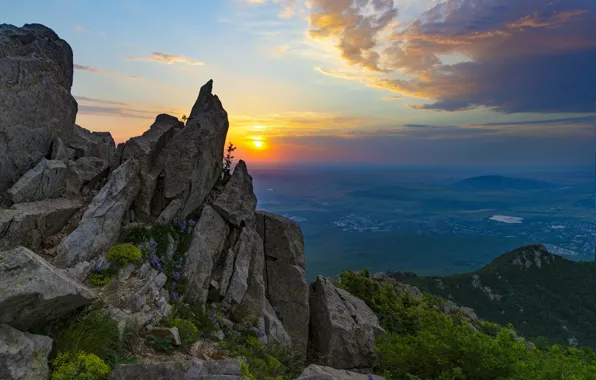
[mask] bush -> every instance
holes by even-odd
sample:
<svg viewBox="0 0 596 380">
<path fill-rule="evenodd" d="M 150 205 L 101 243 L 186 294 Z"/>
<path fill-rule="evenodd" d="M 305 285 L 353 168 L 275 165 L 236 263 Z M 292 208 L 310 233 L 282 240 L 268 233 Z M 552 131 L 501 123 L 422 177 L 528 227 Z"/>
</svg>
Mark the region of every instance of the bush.
<svg viewBox="0 0 596 380">
<path fill-rule="evenodd" d="M 521 380 L 531 379 L 536 380 L 568 379 L 573 380 L 594 379 L 596 371 L 596 352 L 586 348 L 579 349 L 557 346 L 548 347 L 548 342 L 542 341 L 543 349 L 531 349 L 524 339 L 518 338 L 512 327 L 504 327 L 484 321 L 476 321 L 474 328 L 461 318 L 453 318 L 440 312 L 439 304 L 444 301 L 427 294 L 421 299 L 413 299 L 407 295 L 399 295 L 390 282 L 379 283 L 369 277 L 368 271 L 364 270 L 357 274 L 353 272 L 342 272 L 339 285 L 361 299 L 378 315 L 381 324 L 388 333 L 378 339 L 377 346 L 381 370 L 387 379 L 487 380 L 498 379 Z"/>
<path fill-rule="evenodd" d="M 88 278 L 94 286 L 103 286 L 107 284 L 114 278 L 114 274 L 110 273 L 97 273 L 93 272 L 89 274 Z"/>
<path fill-rule="evenodd" d="M 115 362 L 120 353 L 123 349 L 123 342 L 120 341 L 120 336 L 117 324 L 109 315 L 102 310 L 87 309 L 66 322 L 65 327 L 54 334 L 55 345 L 57 352 L 74 352 L 83 351 L 87 353 L 94 354 L 102 359 L 111 363 Z"/>
<path fill-rule="evenodd" d="M 51 363 L 53 368 L 51 380 L 70 380 L 74 379 L 81 380 L 103 380 L 107 379 L 110 373 L 110 367 L 100 358 L 95 354 L 80 351 L 76 352 L 59 352 L 57 356 Z"/>
<path fill-rule="evenodd" d="M 179 318 L 175 318 L 171 323 L 172 327 L 178 328 L 180 338 L 183 343 L 191 344 L 196 342 L 199 336 L 199 332 L 196 326 L 190 321 L 183 319 Z"/>
<path fill-rule="evenodd" d="M 244 331 L 229 331 L 225 333 L 226 338 L 220 343 L 221 347 L 229 352 L 236 357 L 241 357 L 243 361 L 242 374 L 248 379 L 271 380 L 277 380 L 294 379 L 298 377 L 303 370 L 304 366 L 289 348 L 279 346 L 272 344 L 266 344 L 261 341 L 264 331 L 254 331 L 254 329 L 248 329 Z"/>
<path fill-rule="evenodd" d="M 131 244 L 120 244 L 113 246 L 108 252 L 107 259 L 120 267 L 129 263 L 140 263 L 141 259 L 141 250 L 135 246 Z"/>
</svg>

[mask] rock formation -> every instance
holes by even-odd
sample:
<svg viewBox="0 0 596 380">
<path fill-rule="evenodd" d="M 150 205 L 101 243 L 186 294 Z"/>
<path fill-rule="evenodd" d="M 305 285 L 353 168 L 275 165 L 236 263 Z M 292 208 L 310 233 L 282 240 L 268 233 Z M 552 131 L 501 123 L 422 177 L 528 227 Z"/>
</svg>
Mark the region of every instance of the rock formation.
<svg viewBox="0 0 596 380">
<path fill-rule="evenodd" d="M 314 350 L 323 356 L 323 364 L 341 369 L 358 368 L 372 368 L 375 364 L 375 342 L 377 337 L 385 333 L 379 324 L 376 316 L 372 310 L 361 300 L 342 289 L 336 288 L 329 280 L 319 276 L 311 286 L 310 299 L 311 342 Z"/>
<path fill-rule="evenodd" d="M 0 379 L 47 378 L 50 339 L 25 332 L 97 301 L 106 304 L 107 314 L 117 323 L 121 334 L 131 327 L 156 333 L 155 325 L 169 316 L 175 305 L 192 305 L 196 311 L 217 310 L 218 319 L 210 336 L 222 340 L 226 331 L 257 331 L 261 341 L 291 348 L 300 362 L 306 360 L 308 343 L 320 354 L 333 356 L 325 363 L 342 368 L 373 367 L 374 337 L 382 332 L 375 316 L 362 301 L 320 278 L 310 288 L 306 279 L 303 236 L 298 224 L 280 216 L 256 210 L 257 202 L 247 164 L 240 160 L 230 176 L 223 177 L 223 151 L 229 125 L 228 116 L 218 97 L 212 93 L 213 80 L 203 86 L 185 124 L 169 114 L 160 114 L 145 133 L 116 146 L 108 132 L 91 132 L 74 123 L 77 106 L 70 93 L 73 72 L 72 53 L 68 44 L 42 25 L 26 25 L 22 28 L 0 24 L 0 70 L 7 75 L 0 75 L 0 206 L 0 271 Z M 240 361 L 200 361 L 202 344 L 198 340 L 189 351 L 175 360 L 116 365 L 110 378 L 235 379 L 240 376 Z M 358 374 L 338 374 L 329 369 L 314 367 L 303 375 L 310 379 L 359 379 Z M 117 244 L 131 244 L 127 255 L 115 257 L 110 250 Z M 186 340 L 190 331 L 173 328 Z M 16 351 L 6 349 L 7 344 L 16 344 Z"/>
<path fill-rule="evenodd" d="M 5 192 L 25 173 L 39 163 L 41 159 L 49 156 L 54 138 L 68 140 L 72 133 L 77 110 L 77 104 L 70 92 L 73 79 L 73 53 L 67 42 L 59 38 L 50 28 L 37 24 L 28 24 L 20 28 L 10 25 L 0 24 L 0 95 L 0 183 L 0 201 L 7 198 Z"/>
</svg>

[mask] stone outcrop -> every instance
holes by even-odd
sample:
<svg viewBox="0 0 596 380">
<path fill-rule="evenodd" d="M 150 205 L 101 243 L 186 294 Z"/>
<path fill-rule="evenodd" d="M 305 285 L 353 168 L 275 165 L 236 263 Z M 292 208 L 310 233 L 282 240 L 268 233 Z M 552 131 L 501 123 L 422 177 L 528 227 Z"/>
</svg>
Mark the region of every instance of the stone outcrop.
<svg viewBox="0 0 596 380">
<path fill-rule="evenodd" d="M 236 166 L 231 177 L 215 200 L 212 205 L 225 220 L 236 227 L 249 226 L 254 226 L 255 220 L 255 212 L 257 200 L 253 190 L 252 177 L 248 174 L 248 170 L 245 162 L 241 160 Z"/>
<path fill-rule="evenodd" d="M 136 200 L 134 209 L 137 217 L 140 221 L 149 222 L 153 220 L 163 210 L 158 204 L 163 201 L 163 195 L 159 191 L 156 193 L 160 177 L 163 173 L 166 159 L 166 152 L 163 150 L 172 139 L 184 126 L 176 117 L 165 114 L 161 114 L 156 117 L 155 122 L 151 126 L 143 135 L 130 139 L 123 145 L 120 160 L 124 161 L 128 159 L 133 158 L 139 161 L 142 183 L 141 188 Z M 158 202 L 157 206 L 152 203 Z"/>
<path fill-rule="evenodd" d="M 149 263 L 145 263 L 141 266 L 129 265 L 120 272 L 119 276 L 111 281 L 101 292 L 101 297 L 110 307 L 111 312 L 122 328 L 127 325 L 146 326 L 150 324 L 155 324 L 160 320 L 168 316 L 173 307 L 168 303 L 169 297 L 167 290 L 163 288 L 167 280 L 166 275 L 152 268 Z"/>
<path fill-rule="evenodd" d="M 112 173 L 106 184 L 95 197 L 84 213 L 78 226 L 57 248 L 57 256 L 53 264 L 63 268 L 74 266 L 77 262 L 88 261 L 107 251 L 118 239 L 124 216 L 138 193 L 140 185 L 140 179 L 138 174 L 139 168 L 138 162 L 134 160 L 128 160 Z"/>
<path fill-rule="evenodd" d="M 93 157 L 100 158 L 110 163 L 116 152 L 116 146 L 114 140 L 109 132 L 93 132 L 74 124 L 74 129 L 70 139 L 67 142 L 68 147 L 74 150 L 74 158 L 77 159 L 84 157 Z"/>
<path fill-rule="evenodd" d="M 148 364 L 117 364 L 111 374 L 110 380 L 160 380 L 164 379 L 175 380 L 204 380 L 208 379 L 219 380 L 236 380 L 240 379 L 240 360 L 210 361 L 191 360 L 182 362 L 167 362 Z"/>
<path fill-rule="evenodd" d="M 86 187 L 88 191 L 94 189 L 108 176 L 110 167 L 109 162 L 103 159 L 95 157 L 83 157 L 77 160 L 69 162 L 68 173 L 66 177 L 66 183 L 65 196 L 69 198 L 76 198 L 87 194 L 82 194 L 83 187 Z"/>
<path fill-rule="evenodd" d="M 267 297 L 285 329 L 292 339 L 292 347 L 303 359 L 306 355 L 308 336 L 309 310 L 309 285 L 306 277 L 304 255 L 304 239 L 299 226 L 293 221 L 274 214 L 258 211 L 256 215 L 257 223 L 257 229 L 264 242 L 264 251 L 266 259 L 266 267 Z"/>
<path fill-rule="evenodd" d="M 372 380 L 384 380 L 383 377 L 375 375 L 369 375 L 343 370 L 333 369 L 335 368 L 311 364 L 303 372 L 297 380 Z"/>
<path fill-rule="evenodd" d="M 95 294 L 86 287 L 72 279 L 64 272 L 53 267 L 45 260 L 26 248 L 20 247 L 0 253 L 0 324 L 7 324 L 17 328 L 25 330 L 45 323 L 54 318 L 60 317 L 69 312 L 79 307 L 93 302 L 96 298 Z"/>
<path fill-rule="evenodd" d="M 46 336 L 36 335 L 20 331 L 8 325 L 0 325 L 0 379 L 7 380 L 16 380 L 45 379 L 49 378 L 49 367 L 47 361 L 49 355 L 52 348 L 52 339 Z"/>
<path fill-rule="evenodd" d="M 166 157 L 164 175 L 164 196 L 166 200 L 183 199 L 184 204 L 181 210 L 181 217 L 187 216 L 201 205 L 221 176 L 224 146 L 229 124 L 227 114 L 217 96 L 212 94 L 213 81 L 209 81 L 201 89 L 197 100 L 189 117 L 185 128 L 173 138 L 166 148 L 167 153 Z"/>
<path fill-rule="evenodd" d="M 26 203 L 13 205 L 10 209 L 0 210 L 0 250 L 6 250 L 19 246 L 23 246 L 36 251 L 41 249 L 45 240 L 59 231 L 77 211 L 82 205 L 79 201 L 57 198 L 36 202 Z"/>
<path fill-rule="evenodd" d="M 73 78 L 73 53 L 68 43 L 58 37 L 51 29 L 39 24 L 27 24 L 21 28 L 5 24 L 0 24 L 0 114 L 0 180 L 0 204 L 6 190 L 10 187 L 24 174 L 42 159 L 49 156 L 54 138 L 68 139 L 72 132 L 77 110 L 77 104 L 70 92 Z"/>
<path fill-rule="evenodd" d="M 14 203 L 22 203 L 38 201 L 50 198 L 55 198 L 60 196 L 64 190 L 65 178 L 67 171 L 67 166 L 64 162 L 55 160 L 46 160 L 44 157 L 37 165 L 22 176 L 8 191 L 9 198 Z"/>
<path fill-rule="evenodd" d="M 191 245 L 187 253 L 187 259 L 184 272 L 184 276 L 190 279 L 186 289 L 186 299 L 197 303 L 201 305 L 205 304 L 209 290 L 211 275 L 217 259 L 222 251 L 228 235 L 230 231 L 228 226 L 218 213 L 211 207 L 207 205 L 203 209 L 199 219 L 193 231 L 193 237 Z"/>
<path fill-rule="evenodd" d="M 375 364 L 375 341 L 378 336 L 385 333 L 379 324 L 377 316 L 363 301 L 344 290 L 335 287 L 329 280 L 319 276 L 311 286 L 310 301 L 310 326 L 311 342 L 313 350 L 322 356 L 322 364 L 340 369 L 363 368 L 372 368 Z"/>
<path fill-rule="evenodd" d="M 65 143 L 58 137 L 55 137 L 52 143 L 51 147 L 51 152 L 50 156 L 51 160 L 57 160 L 65 162 L 69 160 L 74 158 L 75 154 L 73 149 L 67 147 Z"/>
</svg>

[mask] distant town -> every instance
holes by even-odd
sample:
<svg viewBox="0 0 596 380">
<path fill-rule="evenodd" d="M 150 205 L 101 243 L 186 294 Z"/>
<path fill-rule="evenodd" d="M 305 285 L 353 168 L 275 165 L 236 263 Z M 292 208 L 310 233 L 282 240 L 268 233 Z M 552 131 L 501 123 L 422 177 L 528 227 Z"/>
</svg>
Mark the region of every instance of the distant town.
<svg viewBox="0 0 596 380">
<path fill-rule="evenodd" d="M 502 236 L 506 238 L 522 238 L 544 244 L 550 252 L 561 255 L 572 256 L 588 256 L 593 257 L 596 246 L 596 223 L 567 220 L 558 220 L 554 221 L 526 219 L 499 215 L 484 219 L 451 216 L 439 217 L 425 220 L 387 221 L 380 221 L 365 217 L 352 214 L 336 221 L 332 221 L 331 225 L 344 231 L 361 232 L 388 232 L 394 230 L 404 230 L 423 235 L 469 235 Z"/>
</svg>

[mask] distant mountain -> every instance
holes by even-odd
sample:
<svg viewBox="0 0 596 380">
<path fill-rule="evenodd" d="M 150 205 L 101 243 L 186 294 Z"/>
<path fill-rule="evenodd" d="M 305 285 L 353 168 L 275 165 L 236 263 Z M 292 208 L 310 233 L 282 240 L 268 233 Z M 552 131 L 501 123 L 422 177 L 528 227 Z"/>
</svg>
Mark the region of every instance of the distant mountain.
<svg viewBox="0 0 596 380">
<path fill-rule="evenodd" d="M 515 178 L 506 177 L 498 175 L 489 175 L 483 176 L 472 177 L 455 183 L 453 187 L 463 190 L 486 191 L 532 191 L 553 189 L 559 187 L 558 185 L 554 183 L 529 179 Z"/>
<path fill-rule="evenodd" d="M 523 247 L 502 255 L 475 272 L 441 277 L 416 277 L 411 274 L 389 273 L 392 277 L 401 282 L 413 285 L 467 307 L 473 308 L 480 318 L 504 325 L 510 323 L 527 338 L 547 337 L 552 343 L 589 345 L 596 348 L 596 264 L 592 262 L 584 262 L 572 261 L 560 256 L 549 253 L 543 245 L 532 245 Z"/>
</svg>

